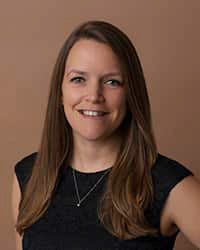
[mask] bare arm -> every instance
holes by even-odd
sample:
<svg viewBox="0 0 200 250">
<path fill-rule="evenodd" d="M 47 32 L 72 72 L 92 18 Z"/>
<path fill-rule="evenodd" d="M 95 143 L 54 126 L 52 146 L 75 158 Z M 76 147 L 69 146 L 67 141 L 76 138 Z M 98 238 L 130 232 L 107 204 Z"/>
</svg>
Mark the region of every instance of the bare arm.
<svg viewBox="0 0 200 250">
<path fill-rule="evenodd" d="M 13 178 L 12 189 L 12 198 L 11 196 L 12 204 L 12 213 L 13 223 L 13 227 L 17 220 L 18 212 L 18 208 L 21 197 L 21 193 L 19 185 L 17 179 L 16 175 L 15 174 Z M 16 230 L 15 231 L 16 246 L 16 250 L 22 250 L 22 237 L 18 234 Z"/>
<path fill-rule="evenodd" d="M 188 176 L 175 186 L 172 190 L 169 196 L 168 203 L 171 216 L 172 220 L 177 226 L 180 230 L 196 247 L 200 248 L 200 181 L 194 176 Z"/>
</svg>

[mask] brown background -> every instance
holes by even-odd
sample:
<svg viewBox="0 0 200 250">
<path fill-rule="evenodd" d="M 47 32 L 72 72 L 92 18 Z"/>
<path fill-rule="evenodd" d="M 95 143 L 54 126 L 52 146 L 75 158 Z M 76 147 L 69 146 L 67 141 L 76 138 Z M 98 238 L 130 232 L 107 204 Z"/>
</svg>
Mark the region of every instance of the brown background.
<svg viewBox="0 0 200 250">
<path fill-rule="evenodd" d="M 181 162 L 200 177 L 200 163 L 199 154 L 200 142 L 199 129 L 200 125 L 199 110 L 200 105 L 199 94 L 200 89 L 199 85 L 200 79 L 199 68 L 200 48 L 199 50 L 200 38 L 199 30 L 200 24 L 200 0 L 142 0 L 122 1 L 116 0 L 104 1 L 76 1 L 58 0 L 28 1 L 13 1 L 1 2 L 0 15 L 0 76 L 1 136 L 0 145 L 1 151 L 0 196 L 0 206 L 1 210 L 0 221 L 0 249 L 11 250 L 15 249 L 14 233 L 11 216 L 11 188 L 14 163 L 26 155 L 38 149 L 44 118 L 44 113 L 46 108 L 50 77 L 57 54 L 65 38 L 74 27 L 84 20 L 98 19 L 108 21 L 116 25 L 127 33 L 135 45 L 144 68 L 151 103 L 154 124 L 159 151 Z M 192 250 L 197 249 L 180 233 L 177 238 L 175 250 Z"/>
</svg>

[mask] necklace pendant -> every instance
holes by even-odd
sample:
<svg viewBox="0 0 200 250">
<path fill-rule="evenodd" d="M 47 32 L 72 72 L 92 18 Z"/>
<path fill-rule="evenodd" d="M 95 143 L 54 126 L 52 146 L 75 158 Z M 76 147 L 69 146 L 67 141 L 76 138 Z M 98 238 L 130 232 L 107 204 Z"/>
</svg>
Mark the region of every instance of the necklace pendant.
<svg viewBox="0 0 200 250">
<path fill-rule="evenodd" d="M 75 175 L 74 168 L 73 169 L 73 174 L 75 187 L 77 195 L 79 201 L 80 202 L 76 204 L 78 208 L 79 206 L 80 208 L 81 203 L 93 190 L 102 179 L 108 171 L 109 170 L 111 169 L 108 169 L 94 185 L 87 193 L 84 197 L 80 200 L 78 189 L 77 183 Z"/>
</svg>

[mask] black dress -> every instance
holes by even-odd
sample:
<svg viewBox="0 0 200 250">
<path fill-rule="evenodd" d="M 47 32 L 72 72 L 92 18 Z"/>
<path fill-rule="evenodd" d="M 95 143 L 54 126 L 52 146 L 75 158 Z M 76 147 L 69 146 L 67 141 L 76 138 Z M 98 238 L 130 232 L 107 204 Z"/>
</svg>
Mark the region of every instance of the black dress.
<svg viewBox="0 0 200 250">
<path fill-rule="evenodd" d="M 80 207 L 77 207 L 77 197 L 73 177 L 72 166 L 65 166 L 62 170 L 57 188 L 50 205 L 41 218 L 24 231 L 22 240 L 23 250 L 169 250 L 173 249 L 176 237 L 178 232 L 169 237 L 164 236 L 160 233 L 159 237 L 145 236 L 129 240 L 120 240 L 106 231 L 98 219 L 96 210 L 99 199 L 103 191 L 108 174 L 108 172 L 101 181 L 85 200 L 83 200 Z M 185 177 L 193 174 L 190 170 L 178 162 L 158 153 L 157 161 L 152 168 L 151 172 L 152 174 L 155 193 L 154 198 L 153 208 L 146 211 L 146 216 L 149 222 L 160 231 L 160 214 L 166 199 L 169 193 L 175 185 L 181 181 Z M 37 154 L 37 151 L 25 157 L 15 164 L 15 172 L 22 192 L 24 189 L 27 177 L 31 174 L 32 167 Z M 81 198 L 89 191 L 106 170 L 93 173 L 85 173 L 75 170 L 79 193 Z"/>
</svg>

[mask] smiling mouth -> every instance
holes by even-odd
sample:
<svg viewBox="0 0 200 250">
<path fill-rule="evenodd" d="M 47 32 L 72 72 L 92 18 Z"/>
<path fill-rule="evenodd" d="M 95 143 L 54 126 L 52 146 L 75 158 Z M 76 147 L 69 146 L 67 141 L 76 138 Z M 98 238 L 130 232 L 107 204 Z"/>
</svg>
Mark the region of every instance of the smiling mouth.
<svg viewBox="0 0 200 250">
<path fill-rule="evenodd" d="M 108 114 L 109 113 L 105 113 L 100 115 L 89 115 L 82 113 L 84 112 L 80 110 L 78 111 L 83 117 L 92 118 L 100 118 Z"/>
</svg>

